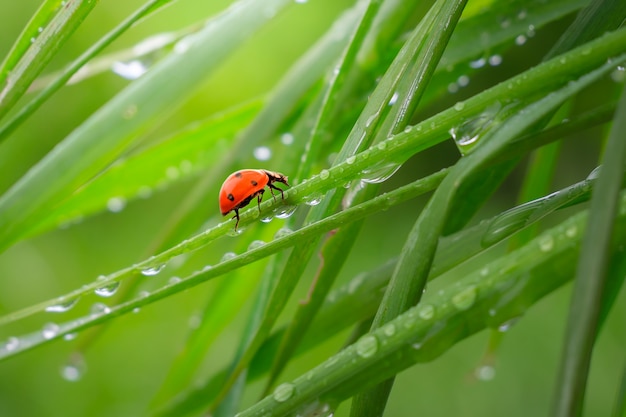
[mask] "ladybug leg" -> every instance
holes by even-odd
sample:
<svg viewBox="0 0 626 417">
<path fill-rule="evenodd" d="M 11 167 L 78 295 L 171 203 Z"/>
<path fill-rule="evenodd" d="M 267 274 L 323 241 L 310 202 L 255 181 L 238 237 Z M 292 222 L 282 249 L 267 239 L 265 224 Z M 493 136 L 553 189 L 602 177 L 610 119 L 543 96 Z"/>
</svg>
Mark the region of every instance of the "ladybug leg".
<svg viewBox="0 0 626 417">
<path fill-rule="evenodd" d="M 282 189 L 277 187 L 270 183 L 271 184 L 268 184 L 269 187 L 273 197 L 274 197 L 274 201 L 276 200 L 275 197 L 274 192 L 273 194 L 273 189 L 280 191 L 282 199 L 284 200 L 284 193 Z"/>
<path fill-rule="evenodd" d="M 261 200 L 262 202 L 262 197 L 265 190 L 263 189 L 262 189 L 258 191 L 257 197 L 258 209 L 260 213 L 261 211 L 260 206 Z"/>
<path fill-rule="evenodd" d="M 235 213 L 235 217 L 234 215 L 233 219 L 235 218 L 237 219 L 235 227 L 235 232 L 237 229 L 240 218 L 239 216 L 238 209 L 236 208 L 234 209 Z"/>
</svg>

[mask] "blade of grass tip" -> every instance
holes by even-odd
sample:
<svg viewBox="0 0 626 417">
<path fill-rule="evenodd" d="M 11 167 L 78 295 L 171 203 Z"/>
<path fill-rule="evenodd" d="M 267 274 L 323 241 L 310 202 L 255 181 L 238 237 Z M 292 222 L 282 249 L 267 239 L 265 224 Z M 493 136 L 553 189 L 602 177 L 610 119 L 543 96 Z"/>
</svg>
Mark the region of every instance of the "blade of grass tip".
<svg viewBox="0 0 626 417">
<path fill-rule="evenodd" d="M 452 208 L 452 204 L 459 186 L 469 177 L 486 161 L 501 150 L 508 143 L 561 104 L 565 100 L 606 73 L 613 65 L 604 65 L 548 96 L 530 105 L 522 112 L 512 117 L 497 128 L 488 133 L 491 137 L 485 140 L 475 151 L 458 162 L 436 191 L 418 218 L 408 237 L 393 275 L 375 319 L 374 326 L 380 327 L 409 308 L 420 300 L 446 220 Z M 381 389 L 387 392 L 372 391 L 366 399 L 385 403 L 392 383 L 386 383 Z M 372 407 L 380 414 L 384 408 L 372 402 Z M 364 408 L 358 407 L 359 412 L 369 412 Z"/>
<path fill-rule="evenodd" d="M 623 133 L 626 129 L 626 85 L 623 90 L 603 157 L 603 161 L 596 187 L 592 196 L 586 236 L 583 241 L 575 280 L 561 362 L 554 400 L 552 415 L 556 417 L 577 416 L 581 415 L 591 357 L 597 333 L 598 320 L 605 293 L 607 275 L 608 251 L 618 205 L 618 197 L 621 186 L 623 171 L 626 164 L 626 141 Z"/>
<path fill-rule="evenodd" d="M 223 57 L 227 56 L 252 33 L 275 16 L 276 12 L 289 4 L 289 0 L 273 0 L 261 2 L 246 0 L 234 4 L 217 18 L 185 42 L 186 49 L 170 55 L 156 65 L 142 77 L 132 83 L 76 129 L 48 154 L 0 198 L 0 250 L 4 250 L 20 237 L 25 225 L 31 223 L 57 201 L 63 200 L 83 184 L 105 168 L 143 133 L 153 127 L 151 122 L 175 110 L 185 98 L 196 90 L 198 84 L 220 65 Z M 159 100 L 154 99 L 154 90 L 159 90 Z"/>
<path fill-rule="evenodd" d="M 36 77 L 50 61 L 65 42 L 73 33 L 98 3 L 97 1 L 78 0 L 58 3 L 60 2 L 53 0 L 48 0 L 42 4 L 19 38 L 4 62 L 0 71 L 0 84 L 2 88 L 0 92 L 0 120 L 4 117 L 21 97 Z"/>
<path fill-rule="evenodd" d="M 22 107 L 19 110 L 12 118 L 0 127 L 0 143 L 8 137 L 10 133 L 29 117 L 33 113 L 50 97 L 57 91 L 82 67 L 91 59 L 138 21 L 156 11 L 174 0 L 150 0 L 92 46 L 84 53 L 69 65 L 57 78 L 35 97 Z"/>
</svg>

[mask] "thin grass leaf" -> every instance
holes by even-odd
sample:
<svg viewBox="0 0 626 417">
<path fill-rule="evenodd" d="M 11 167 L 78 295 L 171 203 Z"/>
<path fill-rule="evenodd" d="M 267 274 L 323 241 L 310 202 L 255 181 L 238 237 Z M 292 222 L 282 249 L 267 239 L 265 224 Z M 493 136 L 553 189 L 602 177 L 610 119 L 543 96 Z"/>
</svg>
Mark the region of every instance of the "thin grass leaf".
<svg viewBox="0 0 626 417">
<path fill-rule="evenodd" d="M 0 250 L 5 249 L 23 235 L 26 225 L 38 221 L 47 210 L 66 198 L 74 191 L 109 165 L 143 133 L 150 127 L 150 123 L 174 110 L 210 72 L 219 66 L 222 58 L 228 55 L 255 30 L 267 22 L 274 13 L 289 3 L 285 0 L 273 0 L 260 3 L 251 1 L 236 4 L 188 40 L 185 50 L 169 56 L 107 103 L 72 133 L 0 198 Z M 153 92 L 158 89 L 159 100 L 154 99 Z"/>
<path fill-rule="evenodd" d="M 622 184 L 622 178 L 626 164 L 626 142 L 623 137 L 623 133 L 626 128 L 626 89 L 624 89 L 616 113 L 604 156 L 596 188 L 592 196 L 587 231 L 582 246 L 576 276 L 568 320 L 567 332 L 563 346 L 563 351 L 553 409 L 553 416 L 581 416 L 587 378 L 593 347 L 596 338 L 600 313 L 605 295 L 605 289 L 607 281 L 607 270 L 610 253 L 610 244 L 613 233 L 613 226 L 618 210 L 619 194 Z"/>
<path fill-rule="evenodd" d="M 97 1 L 83 0 L 66 1 L 52 0 L 46 0 L 40 7 L 22 33 L 5 59 L 0 69 L 0 119 L 4 118 L 26 91 L 28 87 L 98 3 Z"/>
<path fill-rule="evenodd" d="M 77 73 L 86 63 L 110 44 L 132 26 L 140 20 L 173 1 L 171 0 L 151 0 L 146 3 L 139 9 L 106 35 L 72 63 L 51 83 L 40 93 L 27 104 L 21 107 L 16 115 L 0 127 L 0 144 L 15 129 L 21 124 L 47 100 L 51 96 L 69 81 L 71 77 Z M 94 5 L 98 2 L 93 2 Z"/>
</svg>

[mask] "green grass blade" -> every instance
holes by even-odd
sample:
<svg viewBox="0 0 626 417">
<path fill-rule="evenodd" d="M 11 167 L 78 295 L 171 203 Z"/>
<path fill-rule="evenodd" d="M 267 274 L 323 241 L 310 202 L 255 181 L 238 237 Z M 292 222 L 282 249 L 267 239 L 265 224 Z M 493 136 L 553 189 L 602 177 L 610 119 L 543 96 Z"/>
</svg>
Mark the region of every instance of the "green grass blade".
<svg viewBox="0 0 626 417">
<path fill-rule="evenodd" d="M 607 267 L 610 254 L 609 248 L 618 207 L 618 198 L 621 187 L 623 174 L 626 163 L 626 142 L 623 137 L 623 133 L 626 128 L 626 88 L 618 106 L 604 156 L 596 188 L 592 196 L 587 231 L 582 246 L 578 265 L 568 321 L 567 333 L 564 342 L 558 382 L 554 402 L 553 415 L 562 417 L 581 415 L 585 390 L 592 352 L 597 333 L 599 317 L 607 279 Z"/>
<path fill-rule="evenodd" d="M 20 36 L 0 68 L 0 119 L 6 115 L 26 91 L 28 87 L 55 55 L 56 53 L 99 2 L 82 0 L 63 2 L 56 0 L 47 0 L 40 7 Z"/>
<path fill-rule="evenodd" d="M 27 104 L 20 108 L 17 114 L 13 116 L 8 122 L 0 126 L 0 143 L 7 138 L 10 133 L 22 123 L 46 101 L 52 95 L 69 81 L 71 77 L 91 59 L 121 35 L 133 25 L 143 18 L 158 10 L 163 6 L 168 4 L 173 0 L 150 0 L 123 22 L 106 35 L 72 63 L 51 83 L 41 92 Z"/>
<path fill-rule="evenodd" d="M 289 3 L 285 0 L 273 0 L 260 3 L 251 1 L 238 3 L 188 40 L 186 50 L 169 56 L 111 100 L 73 132 L 0 198 L 0 250 L 5 249 L 20 237 L 29 223 L 36 222 L 47 210 L 66 198 L 78 188 L 105 168 L 157 120 L 175 109 L 211 71 L 219 66 L 222 58 L 228 55 L 255 30 L 267 22 L 275 12 Z M 154 100 L 154 91 L 159 91 L 159 100 Z"/>
</svg>

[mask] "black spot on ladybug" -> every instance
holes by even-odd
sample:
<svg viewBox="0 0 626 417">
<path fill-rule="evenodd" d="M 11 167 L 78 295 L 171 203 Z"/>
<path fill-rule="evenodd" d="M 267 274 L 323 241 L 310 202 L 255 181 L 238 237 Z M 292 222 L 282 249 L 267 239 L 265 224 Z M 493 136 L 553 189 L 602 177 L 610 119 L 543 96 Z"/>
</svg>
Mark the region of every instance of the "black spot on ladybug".
<svg viewBox="0 0 626 417">
<path fill-rule="evenodd" d="M 235 177 L 240 178 L 243 176 L 241 172 L 236 172 L 235 175 Z"/>
<path fill-rule="evenodd" d="M 258 185 L 257 181 L 253 180 L 251 180 L 251 184 L 254 186 L 257 186 Z"/>
<path fill-rule="evenodd" d="M 233 196 L 234 195 L 229 193 L 227 196 L 228 200 L 233 201 L 235 200 L 235 197 Z"/>
</svg>

